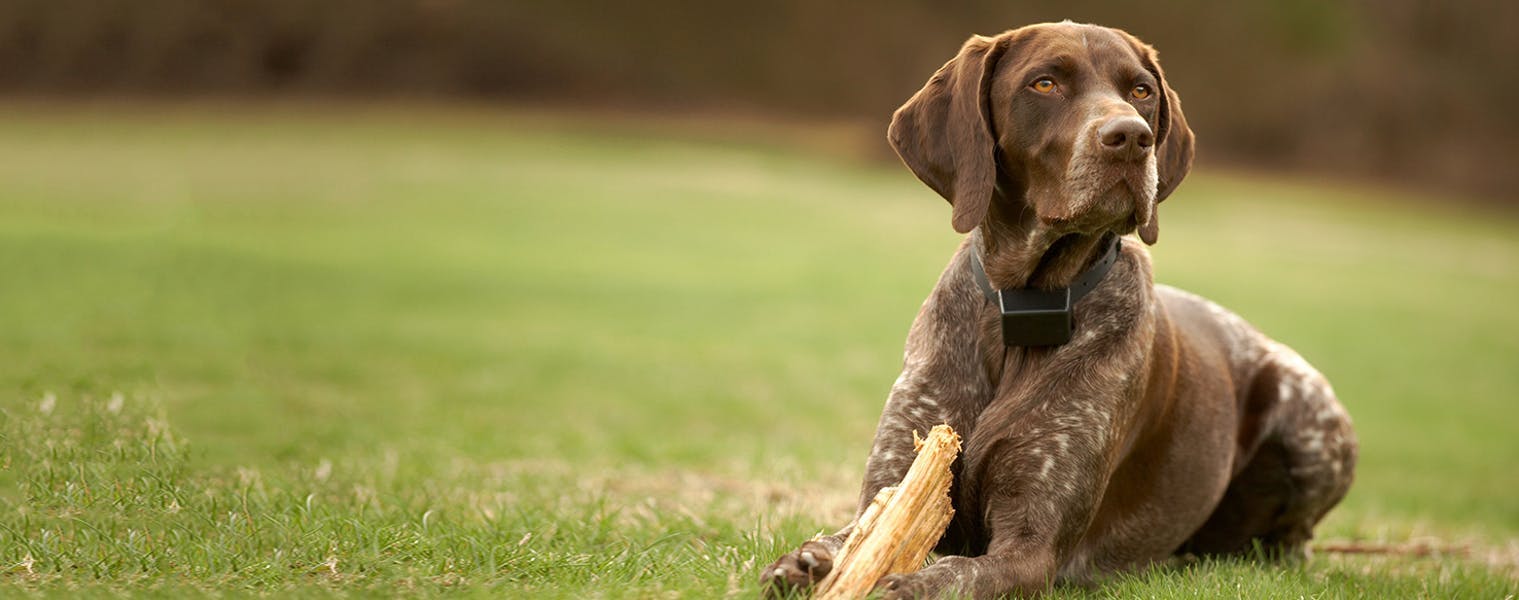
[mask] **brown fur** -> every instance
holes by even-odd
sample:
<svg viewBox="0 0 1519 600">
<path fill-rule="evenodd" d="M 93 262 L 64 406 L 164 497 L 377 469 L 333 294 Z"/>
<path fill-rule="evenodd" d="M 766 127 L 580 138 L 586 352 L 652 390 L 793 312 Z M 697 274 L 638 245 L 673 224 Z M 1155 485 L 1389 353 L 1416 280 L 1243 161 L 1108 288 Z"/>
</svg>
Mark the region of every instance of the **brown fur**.
<svg viewBox="0 0 1519 600">
<path fill-rule="evenodd" d="M 1154 283 L 1146 247 L 1126 239 L 1117 263 L 1099 286 L 1076 305 L 1073 341 L 1055 348 L 1004 347 L 996 312 L 968 273 L 971 253 L 980 252 L 995 287 L 1063 288 L 1095 259 L 1102 235 L 1135 233 L 1151 244 L 1158 235 L 1157 204 L 1173 192 L 1191 167 L 1193 135 L 1152 48 L 1119 30 L 1069 23 L 1028 26 L 992 37 L 975 37 L 895 114 L 888 137 L 909 169 L 952 204 L 952 225 L 968 235 L 924 304 L 908 336 L 903 371 L 888 398 L 866 466 L 859 507 L 902 477 L 913 457 L 910 434 L 946 422 L 966 437 L 964 454 L 955 466 L 955 519 L 938 546 L 943 557 L 918 573 L 888 577 L 881 585 L 889 597 L 927 597 L 951 594 L 985 597 L 1037 592 L 1057 581 L 1087 581 L 1105 572 L 1142 566 L 1179 553 L 1247 553 L 1258 542 L 1273 556 L 1301 556 L 1315 524 L 1347 492 L 1357 449 L 1349 420 L 1326 381 L 1291 350 L 1265 337 L 1232 313 L 1196 296 Z M 824 576 L 850 525 L 779 558 L 761 576 L 771 591 L 805 588 Z M 1055 91 L 1041 94 L 1030 85 L 1043 75 L 1053 78 Z M 1120 125 L 1129 133 L 1124 143 L 1099 134 Z M 1148 99 L 1129 94 L 1139 83 L 1151 88 Z"/>
</svg>

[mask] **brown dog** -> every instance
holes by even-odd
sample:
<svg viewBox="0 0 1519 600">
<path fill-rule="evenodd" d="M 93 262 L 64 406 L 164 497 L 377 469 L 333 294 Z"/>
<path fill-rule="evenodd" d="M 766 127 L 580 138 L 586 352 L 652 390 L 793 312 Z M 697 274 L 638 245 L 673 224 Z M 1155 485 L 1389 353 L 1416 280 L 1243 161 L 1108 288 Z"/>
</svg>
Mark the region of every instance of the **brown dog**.
<svg viewBox="0 0 1519 600">
<path fill-rule="evenodd" d="M 1245 554 L 1258 545 L 1275 557 L 1303 556 L 1314 525 L 1344 496 L 1351 482 L 1357 447 L 1349 420 L 1326 380 L 1290 349 L 1267 338 L 1238 317 L 1205 299 L 1154 283 L 1145 246 L 1127 239 L 1109 254 L 1113 237 L 1136 231 L 1147 244 L 1158 237 L 1156 204 L 1172 193 L 1191 167 L 1193 136 L 1152 49 L 1124 31 L 1067 22 L 1024 27 L 992 37 L 974 37 L 894 115 L 888 138 L 911 171 L 952 204 L 952 226 L 968 235 L 921 309 L 907 338 L 904 370 L 890 392 L 866 467 L 860 507 L 901 478 L 913 459 L 912 434 L 946 422 L 966 437 L 963 455 L 955 464 L 954 519 L 937 549 L 944 556 L 920 572 L 889 577 L 879 585 L 889 596 L 916 597 L 956 594 L 977 597 L 1039 591 L 1057 581 L 1085 581 L 1103 572 L 1142 566 L 1180 553 Z M 1040 346 L 1005 345 L 997 296 L 977 284 L 978 259 L 993 288 L 1055 290 L 1082 283 L 1098 262 L 1112 266 L 1070 312 L 1074 327 L 1068 344 Z M 805 588 L 825 576 L 851 525 L 808 542 L 766 568 L 761 578 L 771 592 Z"/>
</svg>

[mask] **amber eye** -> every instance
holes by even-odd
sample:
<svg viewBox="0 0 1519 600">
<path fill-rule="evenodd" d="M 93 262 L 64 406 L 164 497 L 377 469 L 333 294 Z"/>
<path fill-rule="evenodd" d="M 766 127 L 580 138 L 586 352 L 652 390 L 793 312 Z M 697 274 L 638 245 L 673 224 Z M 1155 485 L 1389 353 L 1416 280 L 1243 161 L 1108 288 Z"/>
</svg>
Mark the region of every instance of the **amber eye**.
<svg viewBox="0 0 1519 600">
<path fill-rule="evenodd" d="M 1131 96 L 1136 99 L 1141 100 L 1148 98 L 1152 92 L 1150 87 L 1145 84 L 1140 84 L 1133 87 L 1131 91 Z"/>
<path fill-rule="evenodd" d="M 1051 93 L 1055 88 L 1055 82 L 1046 76 L 1045 78 L 1041 78 L 1033 82 L 1030 87 L 1036 91 L 1042 93 Z"/>
</svg>

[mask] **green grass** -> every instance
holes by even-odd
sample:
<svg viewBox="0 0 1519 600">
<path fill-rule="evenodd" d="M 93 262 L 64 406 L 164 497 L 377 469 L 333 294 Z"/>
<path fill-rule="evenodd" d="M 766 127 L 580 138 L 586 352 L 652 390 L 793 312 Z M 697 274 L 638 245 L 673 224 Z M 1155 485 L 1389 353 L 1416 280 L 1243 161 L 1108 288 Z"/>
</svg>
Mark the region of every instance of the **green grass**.
<svg viewBox="0 0 1519 600">
<path fill-rule="evenodd" d="M 0 112 L 0 586 L 0 593 L 445 593 L 545 597 L 754 596 L 757 567 L 815 532 L 846 520 L 878 409 L 897 370 L 905 330 L 956 243 L 944 204 L 902 169 L 713 135 L 663 136 L 649 127 L 437 110 L 13 108 Z M 1065 597 L 1502 597 L 1519 589 L 1519 311 L 1519 219 L 1462 213 L 1442 198 L 1202 171 L 1164 204 L 1157 278 L 1214 298 L 1296 348 L 1328 374 L 1357 421 L 1363 452 L 1356 488 L 1320 530 L 1325 539 L 1470 545 L 1465 555 L 1365 558 L 1322 553 L 1305 569 L 1281 569 L 1226 561 L 1155 570 Z"/>
</svg>

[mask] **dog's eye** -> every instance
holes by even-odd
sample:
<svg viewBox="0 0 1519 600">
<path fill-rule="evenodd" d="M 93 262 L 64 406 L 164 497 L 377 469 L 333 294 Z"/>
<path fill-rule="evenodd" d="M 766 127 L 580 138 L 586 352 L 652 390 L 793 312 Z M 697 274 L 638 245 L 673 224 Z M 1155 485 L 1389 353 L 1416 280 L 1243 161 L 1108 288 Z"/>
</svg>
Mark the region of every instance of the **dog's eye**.
<svg viewBox="0 0 1519 600">
<path fill-rule="evenodd" d="M 1152 92 L 1150 86 L 1143 84 L 1138 84 L 1132 88 L 1130 93 L 1133 98 L 1140 100 L 1148 98 Z"/>
<path fill-rule="evenodd" d="M 1050 78 L 1044 77 L 1033 82 L 1030 87 L 1036 91 L 1042 93 L 1049 93 L 1053 91 L 1056 86 L 1054 81 Z"/>
</svg>

